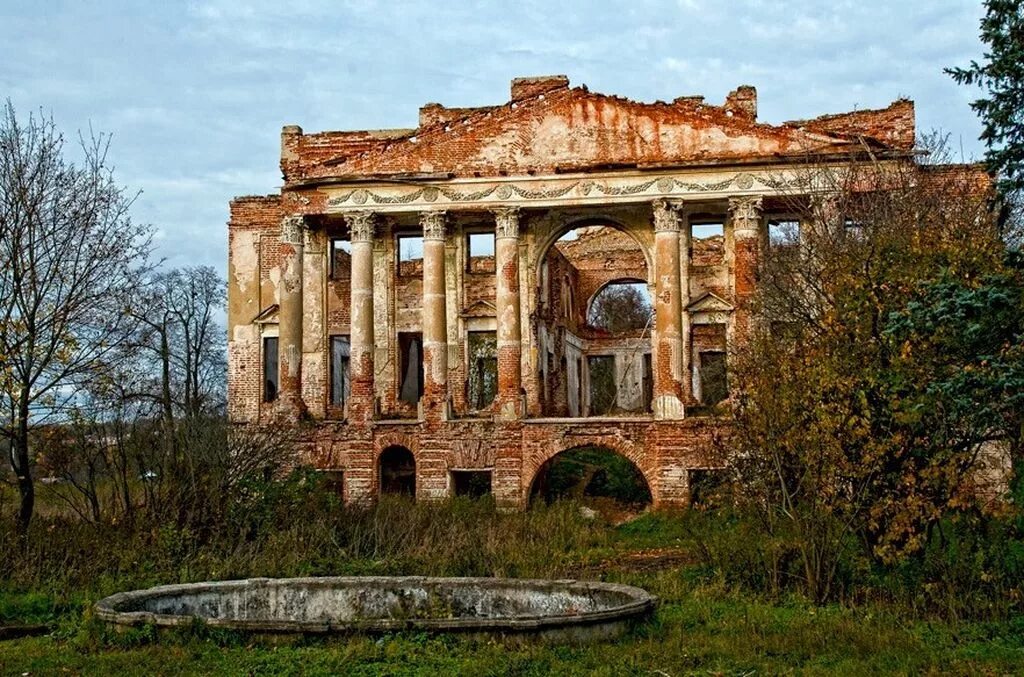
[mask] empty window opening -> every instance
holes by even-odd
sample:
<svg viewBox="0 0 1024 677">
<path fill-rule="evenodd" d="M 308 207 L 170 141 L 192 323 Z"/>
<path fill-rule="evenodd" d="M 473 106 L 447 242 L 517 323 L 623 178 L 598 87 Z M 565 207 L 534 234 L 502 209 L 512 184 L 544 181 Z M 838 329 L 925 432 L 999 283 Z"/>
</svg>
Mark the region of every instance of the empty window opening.
<svg viewBox="0 0 1024 677">
<path fill-rule="evenodd" d="M 454 496 L 474 498 L 479 498 L 490 495 L 492 491 L 492 472 L 488 470 L 453 470 L 451 473 L 454 492 Z"/>
<path fill-rule="evenodd" d="M 472 232 L 467 235 L 468 259 L 468 272 L 475 274 L 493 274 L 495 270 L 495 234 L 491 232 Z"/>
<path fill-rule="evenodd" d="M 531 500 L 539 499 L 549 503 L 559 500 L 576 500 L 588 505 L 613 520 L 619 520 L 641 510 L 651 502 L 651 494 L 645 477 L 630 460 L 616 452 L 602 446 L 583 446 L 560 453 L 542 465 L 535 478 L 530 491 Z"/>
<path fill-rule="evenodd" d="M 654 310 L 647 284 L 639 281 L 616 281 L 606 285 L 594 296 L 588 311 L 588 323 L 591 327 L 612 333 L 641 331 L 649 329 L 653 319 Z"/>
<path fill-rule="evenodd" d="M 784 247 L 798 244 L 800 240 L 800 222 L 795 219 L 772 219 L 768 221 L 768 242 L 770 247 Z"/>
<path fill-rule="evenodd" d="M 488 407 L 496 397 L 497 391 L 497 353 L 496 332 L 490 331 L 473 331 L 468 333 L 468 353 L 469 361 L 468 398 L 470 407 L 479 410 Z"/>
<path fill-rule="evenodd" d="M 706 406 L 716 405 L 728 397 L 726 353 L 717 351 L 709 351 L 699 353 L 699 371 L 701 398 L 701 403 Z"/>
<path fill-rule="evenodd" d="M 418 235 L 400 235 L 395 238 L 399 264 L 399 276 L 421 276 L 423 272 L 423 237 Z"/>
<path fill-rule="evenodd" d="M 716 221 L 697 222 L 690 225 L 691 240 L 691 260 L 695 266 L 721 264 L 724 260 L 725 251 L 724 230 L 724 221 L 714 220 Z"/>
<path fill-rule="evenodd" d="M 414 497 L 416 490 L 416 465 L 414 457 L 410 450 L 401 446 L 391 446 L 382 452 L 379 459 L 379 478 L 381 494 L 394 494 Z"/>
<path fill-rule="evenodd" d="M 324 489 L 330 494 L 335 496 L 340 500 L 344 500 L 344 494 L 343 471 L 339 469 L 326 469 L 322 471 Z"/>
<path fill-rule="evenodd" d="M 348 240 L 342 239 L 331 239 L 331 252 L 330 269 L 332 279 L 349 279 L 351 275 L 351 244 Z"/>
<path fill-rule="evenodd" d="M 331 346 L 331 365 L 330 400 L 332 405 L 342 407 L 347 403 L 350 393 L 350 345 L 348 336 L 332 336 L 330 340 Z"/>
<path fill-rule="evenodd" d="M 616 403 L 617 397 L 617 389 L 615 363 L 615 356 L 588 356 L 589 394 L 589 414 L 595 416 L 606 415 L 611 412 Z"/>
<path fill-rule="evenodd" d="M 864 222 L 851 217 L 845 217 L 843 222 L 845 236 L 856 239 L 861 239 L 864 234 L 865 226 Z"/>
<path fill-rule="evenodd" d="M 277 399 L 279 388 L 278 337 L 265 337 L 263 340 L 263 372 L 264 376 L 263 399 L 266 402 L 271 402 Z"/>
<path fill-rule="evenodd" d="M 712 508 L 726 505 L 729 500 L 729 475 L 726 470 L 719 468 L 710 468 L 706 469 L 689 469 L 688 474 L 688 482 L 691 506 L 698 508 Z"/>
<path fill-rule="evenodd" d="M 649 412 L 652 410 L 653 395 L 653 362 L 651 353 L 644 353 L 643 358 L 643 410 Z"/>
<path fill-rule="evenodd" d="M 420 333 L 399 333 L 398 337 L 401 365 L 400 399 L 414 405 L 418 403 L 423 393 L 423 365 L 422 338 Z"/>
</svg>

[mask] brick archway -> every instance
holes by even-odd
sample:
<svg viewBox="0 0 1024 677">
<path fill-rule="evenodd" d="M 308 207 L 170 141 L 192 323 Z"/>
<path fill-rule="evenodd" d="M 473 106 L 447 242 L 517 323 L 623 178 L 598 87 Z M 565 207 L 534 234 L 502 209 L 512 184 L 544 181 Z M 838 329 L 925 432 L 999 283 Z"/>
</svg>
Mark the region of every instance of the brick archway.
<svg viewBox="0 0 1024 677">
<path fill-rule="evenodd" d="M 549 251 L 561 237 L 574 230 L 594 226 L 602 226 L 614 229 L 630 237 L 644 256 L 648 277 L 647 284 L 654 284 L 654 265 L 653 242 L 645 242 L 639 235 L 635 227 L 631 227 L 628 223 L 610 216 L 598 215 L 586 215 L 558 224 L 540 237 L 534 244 L 534 249 L 531 261 L 533 270 L 538 271 Z"/>
<path fill-rule="evenodd" d="M 417 435 L 395 432 L 389 432 L 375 437 L 374 442 L 374 463 L 378 463 L 381 453 L 391 447 L 403 447 L 409 450 L 418 461 L 419 459 L 419 440 Z"/>
<path fill-rule="evenodd" d="M 657 460 L 655 454 L 644 450 L 641 446 L 619 436 L 610 435 L 606 436 L 589 436 L 568 442 L 563 438 L 551 440 L 542 451 L 523 458 L 522 477 L 525 481 L 521 487 L 521 500 L 523 505 L 528 505 L 533 487 L 543 467 L 551 460 L 560 454 L 585 447 L 596 447 L 608 450 L 630 461 L 643 478 L 651 495 L 651 504 L 656 506 L 660 500 L 657 481 Z"/>
</svg>

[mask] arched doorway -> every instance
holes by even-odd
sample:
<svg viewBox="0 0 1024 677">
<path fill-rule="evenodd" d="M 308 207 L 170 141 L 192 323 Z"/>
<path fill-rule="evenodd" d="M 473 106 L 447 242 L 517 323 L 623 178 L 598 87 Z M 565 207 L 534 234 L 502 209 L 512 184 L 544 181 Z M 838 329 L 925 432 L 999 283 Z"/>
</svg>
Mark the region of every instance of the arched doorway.
<svg viewBox="0 0 1024 677">
<path fill-rule="evenodd" d="M 415 497 L 416 489 L 416 466 L 415 459 L 411 451 L 405 447 L 395 445 L 386 448 L 380 455 L 378 463 L 378 476 L 380 493 Z"/>
<path fill-rule="evenodd" d="M 650 411 L 652 386 L 651 333 L 654 326 L 654 305 L 651 296 L 647 253 L 635 238 L 612 221 L 588 221 L 576 225 L 549 242 L 540 260 L 534 317 L 537 358 L 538 399 L 543 417 L 615 416 L 644 414 Z"/>
<path fill-rule="evenodd" d="M 533 480 L 530 491 L 530 502 L 542 501 L 548 503 L 560 500 L 576 500 L 615 520 L 627 518 L 644 510 L 652 501 L 651 489 L 644 474 L 632 461 L 613 449 L 600 445 L 582 445 L 561 452 L 546 461 L 538 470 Z"/>
</svg>

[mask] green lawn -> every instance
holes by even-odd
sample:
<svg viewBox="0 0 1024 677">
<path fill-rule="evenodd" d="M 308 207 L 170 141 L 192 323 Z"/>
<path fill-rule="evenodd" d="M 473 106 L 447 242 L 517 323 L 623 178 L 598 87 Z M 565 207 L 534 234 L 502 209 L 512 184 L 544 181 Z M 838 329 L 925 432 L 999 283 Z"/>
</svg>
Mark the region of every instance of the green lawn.
<svg viewBox="0 0 1024 677">
<path fill-rule="evenodd" d="M 144 630 L 114 637 L 81 614 L 94 592 L 46 593 L 28 590 L 0 592 L 0 618 L 7 622 L 52 621 L 56 628 L 50 636 L 0 641 L 0 673 L 154 675 L 226 674 L 491 675 L 606 674 L 610 675 L 761 674 L 1003 674 L 1024 673 L 1024 618 L 998 623 L 951 623 L 934 620 L 910 620 L 881 606 L 816 608 L 797 598 L 780 604 L 725 589 L 689 558 L 671 519 L 648 516 L 620 528 L 605 527 L 603 537 L 567 557 L 565 573 L 643 586 L 662 600 L 655 617 L 618 641 L 584 646 L 544 646 L 519 639 L 485 641 L 423 634 L 304 640 L 290 646 L 248 642 L 243 638 L 196 631 L 158 639 Z"/>
</svg>

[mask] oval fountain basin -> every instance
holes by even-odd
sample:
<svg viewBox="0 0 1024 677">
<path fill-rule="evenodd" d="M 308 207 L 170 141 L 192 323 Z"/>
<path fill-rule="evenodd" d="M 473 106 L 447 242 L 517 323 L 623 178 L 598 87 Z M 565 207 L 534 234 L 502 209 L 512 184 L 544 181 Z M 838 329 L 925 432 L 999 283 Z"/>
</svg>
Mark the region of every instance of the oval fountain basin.
<svg viewBox="0 0 1024 677">
<path fill-rule="evenodd" d="M 212 626 L 250 632 L 277 634 L 304 633 L 386 632 L 411 629 L 436 632 L 535 633 L 558 640 L 583 640 L 615 637 L 625 630 L 631 620 L 650 614 L 656 599 L 642 589 L 618 584 L 567 580 L 537 580 L 482 578 L 376 577 L 320 577 L 316 578 L 255 579 L 170 585 L 116 594 L 99 601 L 94 608 L 99 619 L 120 626 L 151 624 L 158 627 L 186 626 L 199 619 Z"/>
</svg>

